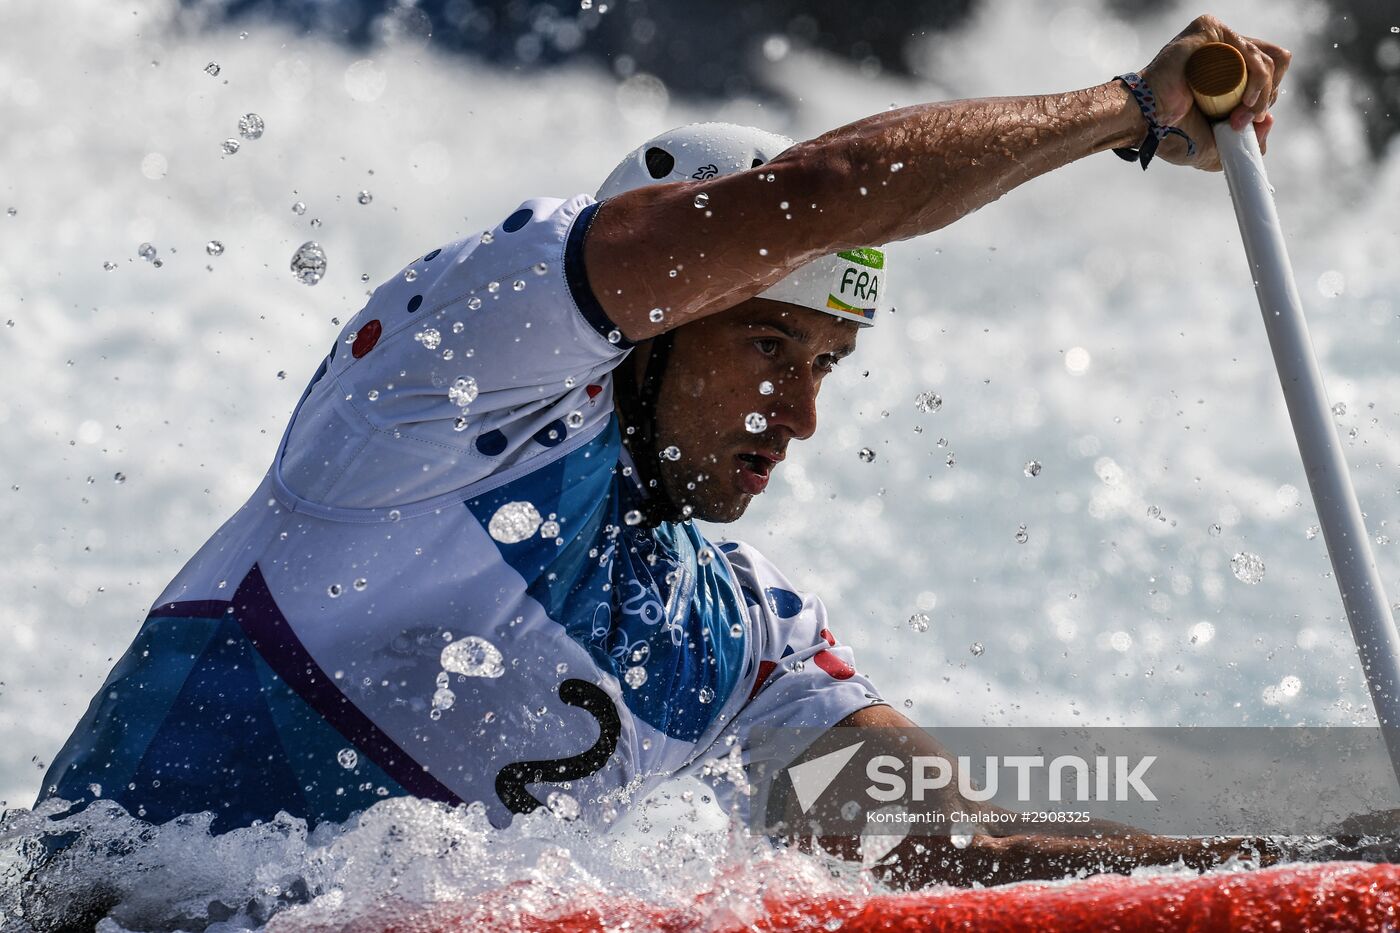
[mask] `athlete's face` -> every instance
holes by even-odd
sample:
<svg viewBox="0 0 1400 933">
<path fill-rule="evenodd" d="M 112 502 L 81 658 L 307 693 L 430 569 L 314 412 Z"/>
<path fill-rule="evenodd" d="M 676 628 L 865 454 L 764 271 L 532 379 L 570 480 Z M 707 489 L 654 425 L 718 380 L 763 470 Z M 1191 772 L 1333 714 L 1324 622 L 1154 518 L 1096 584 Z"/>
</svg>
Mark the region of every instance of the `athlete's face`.
<svg viewBox="0 0 1400 933">
<path fill-rule="evenodd" d="M 839 360 L 854 350 L 858 325 L 833 316 L 787 304 L 756 298 L 677 330 L 656 407 L 657 450 L 673 446 L 681 452 L 678 460 L 659 460 L 659 478 L 673 502 L 693 507 L 693 517 L 716 522 L 731 522 L 742 515 L 752 498 L 763 491 L 792 441 L 811 437 L 817 427 L 816 400 L 822 382 Z M 748 416 L 757 412 L 766 424 L 752 432 L 761 422 Z"/>
</svg>

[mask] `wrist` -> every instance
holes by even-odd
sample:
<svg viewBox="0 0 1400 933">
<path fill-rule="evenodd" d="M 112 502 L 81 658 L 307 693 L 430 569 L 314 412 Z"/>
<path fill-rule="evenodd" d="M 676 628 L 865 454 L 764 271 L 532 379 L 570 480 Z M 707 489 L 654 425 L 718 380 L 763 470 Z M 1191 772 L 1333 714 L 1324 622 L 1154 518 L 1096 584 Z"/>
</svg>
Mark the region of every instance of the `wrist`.
<svg viewBox="0 0 1400 933">
<path fill-rule="evenodd" d="M 1150 129 L 1150 125 L 1132 93 L 1122 82 L 1116 78 L 1094 89 L 1101 97 L 1106 114 L 1105 127 L 1108 136 L 1100 148 L 1105 150 L 1139 145 Z"/>
</svg>

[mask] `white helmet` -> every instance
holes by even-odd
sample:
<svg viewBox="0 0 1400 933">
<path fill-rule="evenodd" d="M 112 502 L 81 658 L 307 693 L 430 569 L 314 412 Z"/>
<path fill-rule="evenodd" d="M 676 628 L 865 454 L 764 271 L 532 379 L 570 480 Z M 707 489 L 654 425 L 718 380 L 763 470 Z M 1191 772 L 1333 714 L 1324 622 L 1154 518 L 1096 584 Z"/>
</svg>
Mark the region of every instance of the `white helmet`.
<svg viewBox="0 0 1400 933">
<path fill-rule="evenodd" d="M 597 191 L 598 201 L 651 184 L 704 179 L 744 171 L 766 164 L 793 144 L 793 139 L 759 129 L 723 123 L 703 123 L 681 127 L 651 139 L 629 154 L 611 173 Z M 866 326 L 872 324 L 886 290 L 886 258 L 882 249 L 868 247 L 843 251 L 807 263 L 757 296 L 817 310 Z"/>
</svg>

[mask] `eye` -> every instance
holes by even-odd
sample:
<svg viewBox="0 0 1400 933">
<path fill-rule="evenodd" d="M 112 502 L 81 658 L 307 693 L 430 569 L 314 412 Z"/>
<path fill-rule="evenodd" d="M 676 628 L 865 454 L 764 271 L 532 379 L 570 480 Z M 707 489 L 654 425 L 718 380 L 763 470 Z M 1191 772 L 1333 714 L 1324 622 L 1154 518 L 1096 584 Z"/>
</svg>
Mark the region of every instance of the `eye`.
<svg viewBox="0 0 1400 933">
<path fill-rule="evenodd" d="M 771 357 L 777 355 L 779 348 L 779 339 L 771 337 L 766 337 L 755 339 L 754 344 L 761 354 Z"/>
<path fill-rule="evenodd" d="M 839 364 L 841 357 L 831 354 L 823 354 L 818 356 L 815 362 L 815 366 L 818 371 L 822 373 L 829 373 Z"/>
</svg>

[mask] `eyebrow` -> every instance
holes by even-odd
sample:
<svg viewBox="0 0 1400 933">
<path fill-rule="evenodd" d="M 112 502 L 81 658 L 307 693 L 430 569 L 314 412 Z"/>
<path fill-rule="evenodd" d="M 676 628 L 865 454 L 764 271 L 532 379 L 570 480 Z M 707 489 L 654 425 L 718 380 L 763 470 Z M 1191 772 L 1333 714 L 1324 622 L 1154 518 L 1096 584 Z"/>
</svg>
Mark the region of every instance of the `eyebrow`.
<svg viewBox="0 0 1400 933">
<path fill-rule="evenodd" d="M 788 338 L 808 346 L 813 343 L 813 338 L 810 332 L 783 319 L 770 319 L 766 318 L 751 322 L 751 326 L 766 327 L 778 331 Z M 854 342 L 842 345 L 828 352 L 839 360 L 855 352 Z"/>
</svg>

